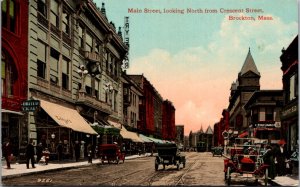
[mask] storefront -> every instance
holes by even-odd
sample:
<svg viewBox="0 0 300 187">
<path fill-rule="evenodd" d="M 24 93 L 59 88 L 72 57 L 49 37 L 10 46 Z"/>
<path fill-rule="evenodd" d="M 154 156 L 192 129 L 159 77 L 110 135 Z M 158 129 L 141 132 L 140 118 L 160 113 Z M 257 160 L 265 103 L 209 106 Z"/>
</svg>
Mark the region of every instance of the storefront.
<svg viewBox="0 0 300 187">
<path fill-rule="evenodd" d="M 74 153 L 73 152 L 73 148 L 75 141 L 79 141 L 83 147 L 83 154 L 86 155 L 86 145 L 94 143 L 92 137 L 98 135 L 95 131 L 76 110 L 71 108 L 54 103 L 41 99 L 37 99 L 40 100 L 41 108 L 37 113 L 35 117 L 36 118 L 37 134 L 37 139 L 38 143 L 42 143 L 43 147 L 47 147 L 53 156 L 56 154 L 56 148 L 59 143 L 63 144 L 63 153 L 65 158 L 72 158 Z"/>
</svg>

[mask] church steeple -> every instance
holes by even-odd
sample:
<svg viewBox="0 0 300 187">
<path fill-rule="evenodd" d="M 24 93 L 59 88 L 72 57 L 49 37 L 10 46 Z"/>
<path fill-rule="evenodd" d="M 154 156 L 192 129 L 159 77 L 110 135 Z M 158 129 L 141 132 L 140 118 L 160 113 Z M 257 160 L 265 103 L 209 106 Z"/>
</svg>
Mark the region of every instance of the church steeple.
<svg viewBox="0 0 300 187">
<path fill-rule="evenodd" d="M 251 53 L 250 48 L 249 46 L 249 50 L 247 56 L 240 72 L 240 74 L 241 76 L 246 73 L 250 71 L 260 76 L 260 74 L 256 66 L 252 56 Z"/>
</svg>

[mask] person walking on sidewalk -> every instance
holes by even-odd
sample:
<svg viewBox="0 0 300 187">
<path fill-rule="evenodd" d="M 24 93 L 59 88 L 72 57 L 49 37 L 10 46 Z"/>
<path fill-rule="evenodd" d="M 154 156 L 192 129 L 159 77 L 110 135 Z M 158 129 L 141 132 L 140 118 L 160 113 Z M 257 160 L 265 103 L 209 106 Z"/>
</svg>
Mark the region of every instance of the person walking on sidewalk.
<svg viewBox="0 0 300 187">
<path fill-rule="evenodd" d="M 32 168 L 35 168 L 34 163 L 34 150 L 33 141 L 31 138 L 26 148 L 26 165 L 28 170 L 29 168 L 29 163 L 31 159 L 31 161 Z"/>
<path fill-rule="evenodd" d="M 75 141 L 75 146 L 74 147 L 76 162 L 80 161 L 79 160 L 80 154 L 80 146 L 78 141 Z"/>
<path fill-rule="evenodd" d="M 88 161 L 88 163 L 92 163 L 92 145 L 89 143 L 87 147 Z"/>
<path fill-rule="evenodd" d="M 43 148 L 42 143 L 41 142 L 37 145 L 36 149 L 37 161 L 38 164 L 41 159 L 43 150 Z"/>
<path fill-rule="evenodd" d="M 286 163 L 288 156 L 288 155 L 285 144 L 286 144 L 285 140 L 281 140 L 277 143 L 279 144 L 279 149 L 278 147 L 275 157 L 276 155 L 277 164 L 278 162 L 278 167 L 277 172 L 278 176 L 282 176 L 286 175 Z"/>
<path fill-rule="evenodd" d="M 10 162 L 13 155 L 12 152 L 12 147 L 9 139 L 6 139 L 8 140 L 4 143 L 2 147 L 3 155 L 5 158 L 7 166 L 7 169 L 11 169 Z"/>
<path fill-rule="evenodd" d="M 62 141 L 59 141 L 59 145 L 58 143 L 56 150 L 57 149 L 58 160 L 61 161 L 62 160 L 63 152 L 63 148 Z"/>
<path fill-rule="evenodd" d="M 266 151 L 263 155 L 263 157 L 264 163 L 268 165 L 269 175 L 270 178 L 273 179 L 276 177 L 275 165 L 274 158 L 274 149 L 272 149 L 271 145 L 266 145 Z"/>
</svg>

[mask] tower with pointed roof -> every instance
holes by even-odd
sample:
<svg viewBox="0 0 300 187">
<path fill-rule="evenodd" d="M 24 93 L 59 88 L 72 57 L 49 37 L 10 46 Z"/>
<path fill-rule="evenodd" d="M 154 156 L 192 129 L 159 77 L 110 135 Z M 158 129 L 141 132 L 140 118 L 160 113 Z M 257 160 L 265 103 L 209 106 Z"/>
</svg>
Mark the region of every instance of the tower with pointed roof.
<svg viewBox="0 0 300 187">
<path fill-rule="evenodd" d="M 241 69 L 239 73 L 238 72 L 238 77 L 236 81 L 232 83 L 230 90 L 231 90 L 229 101 L 228 111 L 230 116 L 229 123 L 230 128 L 236 131 L 242 131 L 246 129 L 247 129 L 246 113 L 243 107 L 248 101 L 253 93 L 255 91 L 260 90 L 260 77 L 261 77 L 260 73 L 257 68 L 251 53 L 251 51 L 249 47 L 248 53 Z"/>
</svg>

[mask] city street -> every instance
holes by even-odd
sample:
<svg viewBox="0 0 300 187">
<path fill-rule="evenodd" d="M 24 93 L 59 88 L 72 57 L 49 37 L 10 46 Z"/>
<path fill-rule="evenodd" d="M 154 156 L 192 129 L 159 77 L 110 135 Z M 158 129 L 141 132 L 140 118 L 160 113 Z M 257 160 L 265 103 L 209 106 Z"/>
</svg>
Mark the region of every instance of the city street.
<svg viewBox="0 0 300 187">
<path fill-rule="evenodd" d="M 82 167 L 59 171 L 55 171 L 6 179 L 2 181 L 3 185 L 106 185 L 124 185 L 128 186 L 135 185 L 151 186 L 168 185 L 192 185 L 215 186 L 222 186 L 226 185 L 224 181 L 223 162 L 224 157 L 213 157 L 211 153 L 207 152 L 203 153 L 193 152 L 185 152 L 186 158 L 187 160 L 185 169 L 181 167 L 180 171 L 178 171 L 175 166 L 167 166 L 164 171 L 162 165 L 160 165 L 159 170 L 155 172 L 154 165 L 155 157 L 146 157 L 129 160 L 125 160 L 125 163 L 115 164 L 94 164 Z M 253 180 L 249 179 L 250 178 L 241 180 L 240 178 L 237 180 L 233 178 L 232 185 L 247 185 L 254 186 Z"/>
</svg>

